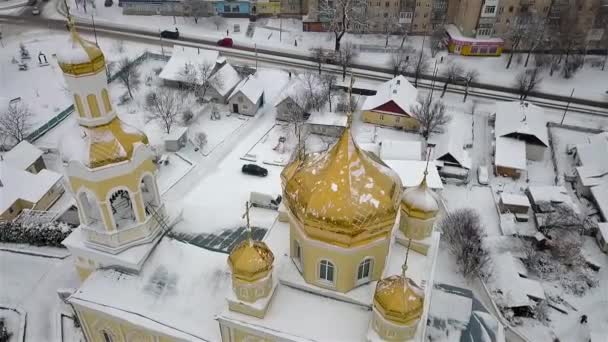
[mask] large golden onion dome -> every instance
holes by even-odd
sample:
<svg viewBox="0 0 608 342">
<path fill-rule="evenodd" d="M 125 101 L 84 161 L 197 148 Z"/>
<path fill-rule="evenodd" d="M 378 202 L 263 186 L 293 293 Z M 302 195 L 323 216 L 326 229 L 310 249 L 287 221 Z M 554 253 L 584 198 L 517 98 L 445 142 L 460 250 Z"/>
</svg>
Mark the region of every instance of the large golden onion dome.
<svg viewBox="0 0 608 342">
<path fill-rule="evenodd" d="M 420 319 L 423 313 L 424 297 L 424 291 L 410 279 L 402 275 L 393 275 L 379 281 L 376 286 L 374 297 L 374 306 L 384 318 L 393 322 L 403 324 L 410 325 Z"/>
<path fill-rule="evenodd" d="M 234 277 L 238 279 L 251 282 L 263 278 L 272 270 L 274 259 L 274 255 L 264 242 L 247 239 L 237 245 L 231 252 L 229 256 L 228 261 Z"/>
<path fill-rule="evenodd" d="M 436 216 L 436 215 L 439 210 L 439 203 L 432 191 L 428 188 L 425 175 L 420 185 L 406 189 L 403 193 L 401 203 L 401 207 L 410 217 L 428 218 Z"/>
<path fill-rule="evenodd" d="M 99 47 L 94 43 L 84 39 L 78 34 L 73 23 L 71 20 L 68 24 L 71 32 L 68 46 L 58 49 L 56 55 L 60 67 L 65 74 L 76 76 L 95 73 L 105 68 L 105 58 L 103 53 Z"/>
<path fill-rule="evenodd" d="M 284 190 L 286 205 L 310 237 L 330 243 L 348 247 L 366 242 L 389 234 L 395 222 L 398 210 L 398 203 L 401 193 L 400 179 L 394 171 L 380 161 L 358 147 L 351 134 L 350 127 L 347 127 L 333 147 L 323 153 L 313 156 L 308 156 L 298 165 L 287 165 L 292 170 L 284 171 L 287 180 Z"/>
</svg>

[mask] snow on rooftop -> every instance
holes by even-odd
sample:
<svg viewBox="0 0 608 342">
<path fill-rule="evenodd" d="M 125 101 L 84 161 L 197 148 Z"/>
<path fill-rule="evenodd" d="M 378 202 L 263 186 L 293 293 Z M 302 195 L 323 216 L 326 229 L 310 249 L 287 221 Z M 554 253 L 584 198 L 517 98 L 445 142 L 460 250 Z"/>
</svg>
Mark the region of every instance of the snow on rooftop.
<svg viewBox="0 0 608 342">
<path fill-rule="evenodd" d="M 530 205 L 528 197 L 524 195 L 520 194 L 508 193 L 505 192 L 501 193 L 500 197 L 503 203 L 507 205 L 524 206 L 529 207 Z"/>
<path fill-rule="evenodd" d="M 225 294 L 232 289 L 228 270 L 226 254 L 214 252 L 168 238 L 163 238 L 146 262 L 139 275 L 122 273 L 113 269 L 97 270 L 83 283 L 81 287 L 69 300 L 73 303 L 89 307 L 104 312 L 111 310 L 110 314 L 151 330 L 188 340 L 199 340 L 216 341 L 221 340 L 218 324 L 214 318 L 226 305 Z"/>
<path fill-rule="evenodd" d="M 227 63 L 222 66 L 210 79 L 212 85 L 216 79 L 220 79 L 220 86 L 214 86 L 215 90 L 222 96 L 227 95 L 241 80 L 241 78 L 236 70 L 231 65 Z"/>
<path fill-rule="evenodd" d="M 588 143 L 580 144 L 576 144 L 576 154 L 581 166 L 576 167 L 576 171 L 580 178 L 583 185 L 586 186 L 594 186 L 606 182 L 608 174 L 608 158 L 605 157 L 608 155 L 608 133 L 604 132 L 590 137 Z"/>
<path fill-rule="evenodd" d="M 496 117 L 495 124 L 495 138 L 502 137 L 524 135 L 531 137 L 535 143 L 539 143 L 545 146 L 549 146 L 544 110 L 536 105 L 523 101 L 513 101 L 511 102 L 500 102 L 495 104 L 495 113 Z"/>
<path fill-rule="evenodd" d="M 504 41 L 503 39 L 494 37 L 492 38 L 483 38 L 479 39 L 472 37 L 467 37 L 462 34 L 455 24 L 449 24 L 445 25 L 445 29 L 448 34 L 452 39 L 463 42 L 471 42 L 473 43 L 478 42 L 482 42 L 486 43 L 488 42 L 503 43 Z"/>
<path fill-rule="evenodd" d="M 608 218 L 608 181 L 601 184 L 591 188 L 591 194 L 599 210 L 604 218 Z"/>
<path fill-rule="evenodd" d="M 24 140 L 23 140 L 9 151 L 3 155 L 4 160 L 13 167 L 20 170 L 24 170 L 33 164 L 37 159 L 41 157 L 43 152 L 35 146 Z"/>
<path fill-rule="evenodd" d="M 75 39 L 74 35 L 70 34 L 67 44 L 63 46 L 56 51 L 57 60 L 61 63 L 69 64 L 73 64 L 86 63 L 91 61 L 89 54 L 85 50 L 85 46 L 88 48 L 100 49 L 91 42 L 81 38 L 79 39 Z"/>
<path fill-rule="evenodd" d="M 598 228 L 601 235 L 604 239 L 604 241 L 608 241 L 608 222 L 602 222 L 598 223 Z"/>
<path fill-rule="evenodd" d="M 552 186 L 528 186 L 527 192 L 531 198 L 532 202 L 536 204 L 543 202 L 552 203 L 564 203 L 569 204 L 573 207 L 573 202 L 567 190 L 562 186 Z"/>
<path fill-rule="evenodd" d="M 472 311 L 472 298 L 438 289 L 433 289 L 430 310 L 431 317 L 447 320 L 451 320 L 467 324 L 469 322 Z"/>
<path fill-rule="evenodd" d="M 61 174 L 45 169 L 41 170 L 38 174 L 33 174 L 29 172 L 22 170 L 13 167 L 5 161 L 0 161 L 0 213 L 4 213 L 9 208 L 18 200 L 23 200 L 33 204 L 37 203 L 51 188 L 61 180 L 62 176 Z"/>
<path fill-rule="evenodd" d="M 278 96 L 274 100 L 274 106 L 278 105 L 287 98 L 297 99 L 297 97 L 306 92 L 306 88 L 307 76 L 304 74 L 299 74 L 290 79 L 288 84 L 284 87 Z M 310 81 L 317 82 L 321 82 L 321 80 L 315 77 L 311 77 Z M 314 88 L 321 89 L 322 85 L 320 83 Z"/>
<path fill-rule="evenodd" d="M 259 79 L 256 75 L 249 75 L 239 83 L 230 96 L 229 99 L 235 95 L 240 92 L 246 97 L 253 103 L 256 104 L 264 92 L 263 81 Z"/>
<path fill-rule="evenodd" d="M 307 121 L 308 124 L 318 125 L 333 126 L 346 127 L 348 119 L 347 115 L 339 113 L 331 112 L 316 112 L 316 111 L 311 113 L 311 114 Z"/>
<path fill-rule="evenodd" d="M 503 292 L 499 295 L 498 304 L 508 307 L 519 307 L 532 305 L 533 303 L 528 296 L 532 296 L 536 298 L 545 299 L 544 292 L 539 282 L 534 280 L 523 278 L 519 275 L 520 271 L 516 263 L 515 257 L 509 251 L 501 254 L 493 254 L 492 259 L 494 266 L 493 273 L 488 283 L 492 290 Z"/>
<path fill-rule="evenodd" d="M 422 181 L 427 163 L 426 161 L 414 160 L 384 160 L 384 162 L 400 176 L 403 187 L 407 188 L 419 185 Z M 428 165 L 427 185 L 432 189 L 442 189 L 443 185 L 435 164 L 432 160 Z"/>
<path fill-rule="evenodd" d="M 421 160 L 422 152 L 422 144 L 420 141 L 408 140 L 399 140 L 385 139 L 380 142 L 380 158 L 384 160 Z"/>
<path fill-rule="evenodd" d="M 179 45 L 175 45 L 173 48 L 171 57 L 159 75 L 160 79 L 175 81 L 185 81 L 185 77 L 182 73 L 187 64 L 191 65 L 196 68 L 198 66 L 208 64 L 214 66 L 218 60 L 219 56 L 219 51 L 194 48 Z"/>
<path fill-rule="evenodd" d="M 451 125 L 454 129 L 449 129 L 444 133 L 438 136 L 434 139 L 435 145 L 435 149 L 433 152 L 433 156 L 435 160 L 439 160 L 451 157 L 456 160 L 459 165 L 464 168 L 469 169 L 471 168 L 471 159 L 467 150 L 464 149 L 465 144 L 464 139 L 465 135 L 461 131 L 457 129 L 455 125 Z M 452 120 L 454 123 L 456 120 Z"/>
<path fill-rule="evenodd" d="M 497 137 L 496 140 L 495 165 L 502 167 L 511 168 L 519 170 L 526 170 L 526 145 L 524 141 L 519 140 L 512 138 Z"/>
<path fill-rule="evenodd" d="M 367 97 L 362 107 L 363 111 L 375 109 L 391 101 L 401 108 L 404 112 L 409 113 L 411 112 L 411 107 L 419 104 L 417 101 L 418 91 L 404 76 L 400 75 L 378 86 L 376 95 Z"/>
<path fill-rule="evenodd" d="M 171 128 L 171 132 L 165 136 L 165 140 L 178 140 L 188 131 L 188 127 L 174 126 L 172 127 Z"/>
</svg>

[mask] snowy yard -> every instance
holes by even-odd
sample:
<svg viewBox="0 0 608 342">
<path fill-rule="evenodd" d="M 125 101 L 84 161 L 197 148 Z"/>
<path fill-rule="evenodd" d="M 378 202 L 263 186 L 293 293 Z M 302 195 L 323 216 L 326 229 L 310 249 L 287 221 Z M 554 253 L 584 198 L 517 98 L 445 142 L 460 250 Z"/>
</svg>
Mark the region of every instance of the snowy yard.
<svg viewBox="0 0 608 342">
<path fill-rule="evenodd" d="M 185 159 L 181 154 L 177 153 L 169 153 L 169 163 L 166 165 L 158 165 L 158 173 L 157 177 L 158 187 L 161 194 L 165 192 L 172 186 L 188 173 L 194 166 L 192 161 Z M 186 148 L 193 148 L 189 144 Z"/>
</svg>

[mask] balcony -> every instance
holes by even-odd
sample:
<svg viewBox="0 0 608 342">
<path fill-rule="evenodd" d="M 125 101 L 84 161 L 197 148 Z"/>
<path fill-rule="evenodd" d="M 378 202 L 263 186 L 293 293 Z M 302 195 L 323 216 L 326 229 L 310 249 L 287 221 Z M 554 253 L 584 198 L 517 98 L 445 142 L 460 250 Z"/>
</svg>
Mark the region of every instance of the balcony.
<svg viewBox="0 0 608 342">
<path fill-rule="evenodd" d="M 157 209 L 158 216 L 154 215 L 147 216 L 145 221 L 122 229 L 111 232 L 107 232 L 100 229 L 88 226 L 83 226 L 82 228 L 86 241 L 85 243 L 91 247 L 113 254 L 116 254 L 126 249 L 135 245 L 146 243 L 153 240 L 161 232 L 161 224 L 157 221 L 155 217 L 165 217 L 163 205 Z"/>
</svg>

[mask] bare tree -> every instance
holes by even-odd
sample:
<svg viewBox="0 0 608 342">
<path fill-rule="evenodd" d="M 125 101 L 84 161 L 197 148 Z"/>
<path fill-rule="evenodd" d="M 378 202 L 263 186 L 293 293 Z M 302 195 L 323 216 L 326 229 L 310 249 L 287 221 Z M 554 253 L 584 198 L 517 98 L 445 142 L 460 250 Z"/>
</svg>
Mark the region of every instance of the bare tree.
<svg viewBox="0 0 608 342">
<path fill-rule="evenodd" d="M 215 14 L 215 15 L 211 17 L 211 22 L 216 26 L 216 30 L 219 30 L 222 25 L 223 27 L 226 23 L 226 22 L 225 18 L 217 14 Z"/>
<path fill-rule="evenodd" d="M 430 92 L 426 97 L 418 99 L 420 103 L 412 106 L 411 109 L 412 115 L 417 121 L 419 125 L 419 129 L 425 140 L 427 141 L 433 132 L 441 132 L 443 128 L 452 119 L 446 112 L 446 108 L 444 103 L 440 101 L 433 101 Z"/>
<path fill-rule="evenodd" d="M 0 114 L 0 134 L 9 137 L 17 143 L 22 141 L 28 136 L 32 129 L 32 124 L 33 114 L 30 110 L 27 105 L 22 102 L 17 102 L 19 103 L 9 104 Z"/>
<path fill-rule="evenodd" d="M 469 93 L 469 88 L 472 83 L 476 82 L 479 76 L 479 72 L 478 71 L 474 69 L 469 69 L 471 70 L 466 71 L 465 76 L 464 74 L 463 80 L 465 84 L 465 90 L 463 100 L 465 103 Z"/>
<path fill-rule="evenodd" d="M 392 52 L 390 55 L 389 64 L 393 72 L 393 76 L 396 77 L 397 75 L 404 74 L 409 68 L 411 64 L 412 60 L 411 56 L 415 50 L 410 46 L 406 46 L 405 48 L 401 48 Z"/>
<path fill-rule="evenodd" d="M 109 81 L 116 66 L 116 62 L 114 61 L 108 61 L 110 62 L 106 62 L 106 77 L 108 80 Z"/>
<path fill-rule="evenodd" d="M 286 120 L 293 129 L 293 133 L 297 143 L 297 150 L 300 152 L 305 152 L 305 142 L 307 134 L 307 131 L 305 123 L 307 110 L 305 108 L 309 106 L 309 100 L 304 93 L 299 93 L 291 96 L 290 95 L 291 101 L 288 102 Z"/>
<path fill-rule="evenodd" d="M 482 274 L 489 261 L 489 254 L 483 245 L 483 239 L 486 235 L 481 225 L 480 218 L 476 210 L 468 208 L 460 209 L 447 213 L 439 223 L 439 228 L 443 234 L 443 239 L 447 242 L 449 251 L 454 257 L 462 275 L 468 278 Z"/>
<path fill-rule="evenodd" d="M 182 96 L 179 92 L 173 89 L 165 87 L 160 87 L 155 90 L 157 91 L 152 91 L 148 96 L 147 110 L 149 111 L 148 120 L 154 120 L 162 127 L 165 133 L 169 134 L 174 124 L 178 122 L 179 118 L 179 114 L 182 110 L 184 103 Z"/>
<path fill-rule="evenodd" d="M 134 60 L 128 57 L 124 57 L 119 61 L 118 66 L 119 70 L 118 74 L 118 78 L 121 82 L 127 89 L 129 95 L 132 100 L 133 97 L 132 92 L 138 89 L 141 82 L 140 79 L 140 73 L 137 65 Z"/>
<path fill-rule="evenodd" d="M 194 19 L 195 23 L 198 23 L 198 19 L 203 16 L 207 14 L 206 4 L 205 1 L 197 0 L 183 0 L 184 9 L 184 13 Z"/>
<path fill-rule="evenodd" d="M 511 51 L 506 68 L 510 68 L 515 51 L 533 35 L 540 33 L 532 31 L 538 27 L 537 23 L 543 20 L 538 16 L 528 11 L 525 12 L 522 12 L 513 18 L 511 27 L 508 30 L 505 38 L 511 43 Z"/>
<path fill-rule="evenodd" d="M 327 99 L 327 95 L 324 86 L 325 86 L 323 78 L 315 74 L 311 73 L 306 73 L 299 75 L 302 82 L 304 93 L 303 91 L 304 98 L 300 99 L 300 104 L 302 104 L 305 111 L 316 110 L 320 110 L 325 103 Z"/>
<path fill-rule="evenodd" d="M 531 92 L 538 87 L 542 80 L 540 76 L 541 73 L 540 68 L 534 68 L 530 70 L 523 70 L 517 75 L 515 84 L 519 91 L 520 95 L 520 100 L 525 100 L 529 94 Z"/>
<path fill-rule="evenodd" d="M 190 63 L 186 63 L 180 73 L 184 82 L 187 86 L 195 95 L 201 99 L 204 99 L 207 92 L 210 88 L 221 88 L 223 84 L 223 80 L 218 73 L 214 73 L 216 66 L 212 63 L 201 63 L 197 65 Z"/>
<path fill-rule="evenodd" d="M 325 93 L 327 101 L 329 105 L 329 110 L 331 113 L 332 109 L 332 91 L 336 84 L 336 78 L 334 75 L 330 74 L 326 74 L 322 76 L 321 77 L 321 81 L 323 85 L 323 89 Z"/>
<path fill-rule="evenodd" d="M 578 27 L 577 22 L 577 18 L 572 15 L 567 15 L 563 20 L 563 21 L 560 25 L 558 39 L 560 46 L 560 51 L 565 53 L 565 63 L 568 63 L 569 57 L 571 53 L 578 49 L 582 48 L 585 43 L 585 33 L 581 31 Z M 560 61 L 561 63 L 561 56 Z"/>
<path fill-rule="evenodd" d="M 419 78 L 423 75 L 429 70 L 430 66 L 429 61 L 429 57 L 421 50 L 420 54 L 415 57 L 412 63 L 412 72 L 414 75 L 414 86 L 418 88 L 418 82 Z"/>
<path fill-rule="evenodd" d="M 321 75 L 322 69 L 322 65 L 325 59 L 325 54 L 324 50 L 320 47 L 316 47 L 311 50 L 313 59 L 317 62 L 319 75 Z"/>
<path fill-rule="evenodd" d="M 430 39 L 431 56 L 434 58 L 439 51 L 444 48 L 444 43 L 443 43 L 445 32 L 444 25 L 438 25 L 436 29 L 432 32 Z"/>
<path fill-rule="evenodd" d="M 345 80 L 347 68 L 352 64 L 353 59 L 357 56 L 357 52 L 351 42 L 346 42 L 340 49 L 338 53 L 339 64 L 342 66 L 342 71 L 343 81 Z"/>
<path fill-rule="evenodd" d="M 364 31 L 367 26 L 367 21 L 366 10 L 367 2 L 356 0 L 319 0 L 318 13 L 319 17 L 324 17 L 327 30 L 334 33 L 335 39 L 335 51 L 337 52 L 341 50 L 340 42 L 347 30 L 351 29 L 359 31 Z"/>
<path fill-rule="evenodd" d="M 444 71 L 443 74 L 446 80 L 444 84 L 441 96 L 442 97 L 444 96 L 450 83 L 454 83 L 461 79 L 463 77 L 464 71 L 463 67 L 456 63 L 450 63 Z"/>
<path fill-rule="evenodd" d="M 579 71 L 582 67 L 584 63 L 584 56 L 579 54 L 575 54 L 571 58 L 567 58 L 562 69 L 562 74 L 564 78 L 568 79 L 574 76 L 575 73 Z"/>
<path fill-rule="evenodd" d="M 533 16 L 534 20 L 531 21 L 529 31 L 530 33 L 525 37 L 527 49 L 528 50 L 525 62 L 524 67 L 528 66 L 530 55 L 535 51 L 541 46 L 543 46 L 546 41 L 550 39 L 549 35 L 549 31 L 546 27 L 546 20 L 537 16 Z"/>
<path fill-rule="evenodd" d="M 202 132 L 198 132 L 195 134 L 194 143 L 198 148 L 202 150 L 206 145 L 208 140 L 207 137 L 206 133 Z"/>
</svg>

